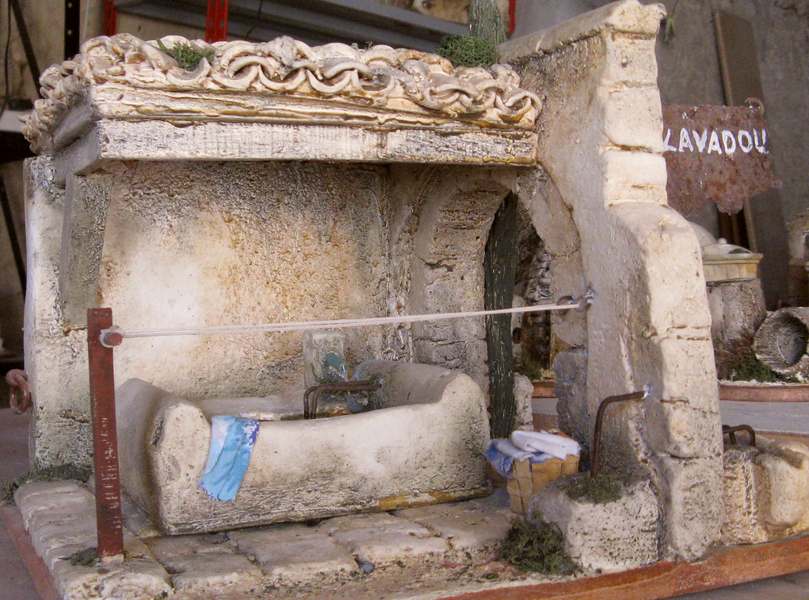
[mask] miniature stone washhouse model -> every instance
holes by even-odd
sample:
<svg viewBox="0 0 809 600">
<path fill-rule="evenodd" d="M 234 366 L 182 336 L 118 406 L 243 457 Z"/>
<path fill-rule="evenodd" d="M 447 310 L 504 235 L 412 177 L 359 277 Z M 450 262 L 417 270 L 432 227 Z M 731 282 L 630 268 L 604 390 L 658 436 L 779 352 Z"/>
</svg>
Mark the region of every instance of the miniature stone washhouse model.
<svg viewBox="0 0 809 600">
<path fill-rule="evenodd" d="M 649 398 L 605 418 L 601 466 L 650 482 L 660 521 L 654 557 L 696 558 L 720 538 L 722 444 L 705 287 L 698 242 L 687 223 L 667 205 L 654 46 L 662 9 L 624 0 L 537 36 L 518 39 L 501 47 L 501 65 L 458 69 L 434 54 L 377 46 L 362 50 L 335 43 L 315 48 L 285 37 L 261 44 L 237 41 L 198 45 L 200 61 L 183 69 L 166 51 L 187 40 L 171 36 L 149 43 L 125 34 L 87 41 L 80 55 L 43 74 L 43 95 L 25 131 L 40 156 L 26 163 L 29 288 L 26 309 L 26 362 L 35 403 L 32 442 L 36 464 L 90 463 L 92 434 L 87 369 L 87 308 L 111 306 L 125 341 L 115 353 L 117 415 L 124 490 L 170 533 L 201 531 L 465 498 L 487 490 L 481 453 L 489 437 L 485 403 L 488 380 L 486 329 L 482 318 L 407 320 L 410 316 L 481 311 L 484 307 L 484 251 L 491 223 L 505 198 L 516 198 L 551 254 L 554 296 L 597 294 L 589 311 L 560 311 L 553 315 L 560 416 L 566 431 L 588 446 L 600 399 L 650 386 Z M 305 395 L 303 332 L 259 330 L 243 336 L 212 336 L 209 328 L 228 324 L 283 323 L 390 317 L 400 322 L 345 329 L 341 359 L 381 381 L 379 410 L 331 418 L 285 420 Z M 233 503 L 214 501 L 197 487 L 211 437 L 210 417 L 223 414 L 264 419 L 242 487 Z M 206 335 L 155 336 L 188 327 Z M 93 322 L 90 343 L 97 344 L 100 331 Z"/>
</svg>

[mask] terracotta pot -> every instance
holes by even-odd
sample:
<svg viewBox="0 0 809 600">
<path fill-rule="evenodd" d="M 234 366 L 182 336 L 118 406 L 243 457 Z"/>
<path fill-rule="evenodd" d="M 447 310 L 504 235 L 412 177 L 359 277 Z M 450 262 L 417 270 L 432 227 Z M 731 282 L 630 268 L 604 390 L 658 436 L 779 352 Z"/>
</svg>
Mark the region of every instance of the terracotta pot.
<svg viewBox="0 0 809 600">
<path fill-rule="evenodd" d="M 732 383 L 719 382 L 720 401 L 759 402 L 809 402 L 809 384 L 778 384 Z"/>
</svg>

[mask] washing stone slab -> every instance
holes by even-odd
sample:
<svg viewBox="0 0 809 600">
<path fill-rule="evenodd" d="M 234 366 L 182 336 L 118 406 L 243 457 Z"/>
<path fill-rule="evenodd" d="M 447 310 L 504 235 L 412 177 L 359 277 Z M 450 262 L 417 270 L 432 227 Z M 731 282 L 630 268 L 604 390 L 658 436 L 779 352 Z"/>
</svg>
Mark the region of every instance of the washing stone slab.
<svg viewBox="0 0 809 600">
<path fill-rule="evenodd" d="M 281 525 L 263 528 L 233 531 L 228 535 L 239 551 L 254 558 L 274 584 L 297 584 L 318 581 L 340 581 L 358 573 L 358 565 L 349 549 L 345 546 L 340 544 L 321 528 L 302 525 Z"/>
</svg>

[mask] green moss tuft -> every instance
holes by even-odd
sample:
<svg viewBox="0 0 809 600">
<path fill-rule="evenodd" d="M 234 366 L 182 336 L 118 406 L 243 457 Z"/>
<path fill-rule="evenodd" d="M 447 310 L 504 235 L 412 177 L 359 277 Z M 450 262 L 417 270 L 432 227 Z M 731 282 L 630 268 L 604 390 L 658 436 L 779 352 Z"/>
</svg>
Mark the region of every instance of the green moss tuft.
<svg viewBox="0 0 809 600">
<path fill-rule="evenodd" d="M 160 50 L 172 57 L 178 64 L 182 68 L 192 72 L 203 58 L 211 62 L 215 51 L 211 48 L 204 49 L 187 42 L 179 43 L 174 44 L 171 48 L 166 47 L 160 40 L 158 43 Z"/>
<path fill-rule="evenodd" d="M 96 547 L 91 547 L 74 553 L 69 556 L 64 558 L 69 561 L 72 566 L 85 566 L 87 567 L 94 566 L 98 559 Z"/>
<path fill-rule="evenodd" d="M 500 558 L 523 571 L 557 575 L 571 575 L 577 571 L 576 565 L 565 552 L 563 535 L 557 526 L 540 520 L 536 525 L 523 520 L 516 520 L 501 546 L 500 553 Z"/>
<path fill-rule="evenodd" d="M 606 473 L 600 473 L 592 478 L 589 473 L 581 473 L 561 480 L 558 487 L 570 498 L 574 500 L 581 500 L 596 504 L 606 504 L 618 500 L 621 496 L 623 485 L 620 480 Z"/>
<path fill-rule="evenodd" d="M 13 495 L 18 488 L 28 483 L 36 481 L 73 480 L 77 480 L 83 482 L 87 480 L 91 473 L 90 469 L 70 464 L 66 464 L 42 469 L 33 469 L 11 481 L 3 484 L 1 502 L 9 502 L 13 500 Z"/>
<path fill-rule="evenodd" d="M 794 378 L 780 375 L 758 360 L 751 347 L 737 353 L 727 368 L 730 373 L 730 381 L 755 381 L 765 383 L 795 383 L 799 381 Z"/>
<path fill-rule="evenodd" d="M 477 66 L 488 66 L 496 63 L 496 49 L 493 43 L 479 37 L 468 35 L 462 36 L 449 36 L 444 38 L 438 50 L 438 54 L 448 59 L 456 66 L 472 67 Z"/>
</svg>

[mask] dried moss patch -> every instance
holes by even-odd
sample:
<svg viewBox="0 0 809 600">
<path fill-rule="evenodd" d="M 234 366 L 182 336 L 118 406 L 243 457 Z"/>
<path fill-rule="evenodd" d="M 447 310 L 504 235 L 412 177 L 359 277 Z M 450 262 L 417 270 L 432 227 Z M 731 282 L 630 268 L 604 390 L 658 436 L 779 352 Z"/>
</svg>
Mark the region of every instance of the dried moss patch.
<svg viewBox="0 0 809 600">
<path fill-rule="evenodd" d="M 212 48 L 204 49 L 188 42 L 177 43 L 170 47 L 165 46 L 162 41 L 158 41 L 160 50 L 172 57 L 178 64 L 182 68 L 189 71 L 194 71 L 203 58 L 211 62 L 215 53 Z"/>
<path fill-rule="evenodd" d="M 67 464 L 41 469 L 33 469 L 11 481 L 3 484 L 0 502 L 12 502 L 15 491 L 22 486 L 28 483 L 38 481 L 73 480 L 84 482 L 88 480 L 91 473 L 90 469 L 71 464 Z"/>
<path fill-rule="evenodd" d="M 527 572 L 535 572 L 552 575 L 571 575 L 577 571 L 577 567 L 564 550 L 564 537 L 557 526 L 540 520 L 535 524 L 522 520 L 516 520 L 501 546 L 500 553 L 500 558 L 521 570 Z"/>
<path fill-rule="evenodd" d="M 574 500 L 580 500 L 596 504 L 605 504 L 619 500 L 624 487 L 621 481 L 613 476 L 606 473 L 601 473 L 591 478 L 589 473 L 581 473 L 560 481 L 559 487 L 570 498 Z"/>
</svg>

